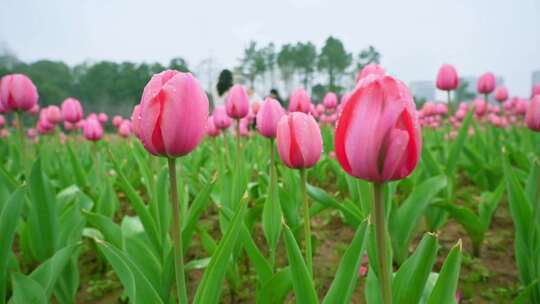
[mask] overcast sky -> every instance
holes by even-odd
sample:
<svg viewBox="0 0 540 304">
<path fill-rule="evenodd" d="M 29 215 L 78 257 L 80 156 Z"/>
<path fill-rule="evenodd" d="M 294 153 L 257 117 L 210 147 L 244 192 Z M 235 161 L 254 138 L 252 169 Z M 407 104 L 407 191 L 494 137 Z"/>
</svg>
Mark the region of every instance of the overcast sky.
<svg viewBox="0 0 540 304">
<path fill-rule="evenodd" d="M 244 48 L 251 39 L 264 43 L 272 41 L 279 45 L 284 43 L 309 40 L 320 46 L 329 34 L 342 39 L 347 49 L 356 52 L 371 44 L 382 52 L 382 63 L 389 73 L 405 81 L 433 80 L 441 63 L 453 63 L 462 76 L 475 75 L 489 70 L 503 77 L 512 94 L 529 95 L 531 84 L 531 71 L 540 69 L 540 0 L 416 0 L 400 1 L 278 0 L 256 1 L 230 0 L 222 1 L 196 0 L 192 1 L 138 0 L 0 0 L 0 42 L 4 42 L 21 60 L 30 61 L 44 58 L 65 61 L 72 65 L 86 60 L 143 61 L 159 61 L 166 64 L 172 57 L 182 56 L 194 65 L 209 56 L 215 57 L 221 66 L 230 67 L 235 65 Z"/>
</svg>

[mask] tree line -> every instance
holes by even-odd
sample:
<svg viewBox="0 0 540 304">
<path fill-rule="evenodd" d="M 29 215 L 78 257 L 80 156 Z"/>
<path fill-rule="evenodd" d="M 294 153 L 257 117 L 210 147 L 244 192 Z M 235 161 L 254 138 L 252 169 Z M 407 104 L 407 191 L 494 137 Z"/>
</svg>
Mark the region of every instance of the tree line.
<svg viewBox="0 0 540 304">
<path fill-rule="evenodd" d="M 128 114 L 132 106 L 138 103 L 143 88 L 153 74 L 169 68 L 181 71 L 191 71 L 188 62 L 180 57 L 174 58 L 166 65 L 159 63 L 112 62 L 108 61 L 86 62 L 72 66 L 63 62 L 44 59 L 29 63 L 24 62 L 8 51 L 0 51 L 0 76 L 11 73 L 25 73 L 32 79 L 38 88 L 42 105 L 57 104 L 70 96 L 78 98 L 88 110 L 101 110 Z M 232 69 L 234 73 L 242 78 L 247 85 L 254 87 L 260 82 L 269 83 L 271 87 L 282 87 L 287 95 L 293 88 L 292 85 L 301 85 L 311 90 L 315 100 L 320 100 L 328 90 L 340 93 L 343 89 L 343 79 L 351 81 L 358 70 L 369 63 L 379 63 L 381 55 L 372 45 L 355 54 L 347 50 L 341 40 L 329 36 L 320 50 L 311 42 L 288 43 L 278 47 L 273 43 L 260 46 L 257 42 L 251 40 L 245 48 L 237 66 Z"/>
</svg>

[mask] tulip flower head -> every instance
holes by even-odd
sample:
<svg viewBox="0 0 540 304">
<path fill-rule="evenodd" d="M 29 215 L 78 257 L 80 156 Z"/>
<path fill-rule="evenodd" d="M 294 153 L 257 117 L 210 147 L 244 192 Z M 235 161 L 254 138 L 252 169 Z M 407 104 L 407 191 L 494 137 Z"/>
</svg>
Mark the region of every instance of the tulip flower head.
<svg viewBox="0 0 540 304">
<path fill-rule="evenodd" d="M 321 155 L 323 149 L 322 144 L 322 136 L 318 124 L 312 116 L 301 112 L 292 112 L 287 115 L 282 117 L 279 122 L 277 128 L 277 143 L 279 156 L 286 166 L 298 169 L 313 167 L 318 161 Z"/>
<path fill-rule="evenodd" d="M 59 107 L 55 106 L 56 105 L 51 105 L 44 109 L 45 117 L 50 123 L 54 125 L 59 124 L 62 120 L 62 113 Z"/>
<path fill-rule="evenodd" d="M 140 105 L 136 105 L 133 109 L 131 117 L 131 129 L 133 133 L 134 133 L 136 137 L 140 138 L 140 113 L 141 106 Z"/>
<path fill-rule="evenodd" d="M 436 85 L 439 90 L 448 91 L 454 90 L 458 88 L 459 82 L 459 78 L 455 67 L 449 64 L 443 64 L 440 68 L 438 72 Z"/>
<path fill-rule="evenodd" d="M 123 120 L 120 124 L 118 128 L 118 133 L 121 137 L 126 138 L 130 136 L 131 134 L 131 122 L 128 120 Z"/>
<path fill-rule="evenodd" d="M 139 136 L 145 148 L 154 155 L 172 157 L 178 157 L 186 155 L 196 148 L 206 133 L 209 103 L 206 94 L 196 79 L 189 73 L 184 73 L 173 70 L 167 70 L 153 76 L 144 89 L 140 104 L 141 106 L 140 115 Z"/>
<path fill-rule="evenodd" d="M 277 130 L 277 125 L 282 116 L 286 115 L 285 111 L 279 102 L 275 99 L 269 97 L 265 99 L 265 100 L 259 110 L 256 121 L 257 125 L 257 129 L 262 136 L 269 138 L 275 138 Z"/>
<path fill-rule="evenodd" d="M 336 94 L 332 92 L 328 92 L 325 96 L 323 100 L 324 107 L 327 109 L 334 109 L 337 105 L 337 96 Z"/>
<path fill-rule="evenodd" d="M 506 87 L 502 86 L 495 88 L 495 99 L 499 102 L 501 103 L 507 100 L 508 98 L 508 91 Z"/>
<path fill-rule="evenodd" d="M 3 104 L 3 109 L 15 111 L 28 111 L 36 105 L 38 100 L 38 93 L 36 88 L 30 78 L 22 74 L 11 74 L 3 77 L 0 81 L 0 100 Z"/>
<path fill-rule="evenodd" d="M 90 141 L 94 141 L 95 142 L 101 140 L 104 134 L 104 132 L 103 128 L 101 124 L 97 119 L 93 118 L 90 118 L 85 121 L 83 128 L 83 134 L 86 139 Z"/>
<path fill-rule="evenodd" d="M 311 106 L 311 99 L 309 95 L 305 89 L 299 88 L 294 91 L 291 95 L 288 108 L 289 112 L 298 112 L 309 113 Z"/>
<path fill-rule="evenodd" d="M 525 122 L 528 128 L 534 131 L 539 132 L 540 132 L 540 95 L 536 95 L 530 102 L 526 113 Z"/>
<path fill-rule="evenodd" d="M 113 126 L 116 126 L 114 127 L 119 128 L 123 121 L 124 121 L 122 117 L 119 115 L 115 115 L 113 118 L 112 122 Z"/>
<path fill-rule="evenodd" d="M 211 115 L 209 118 L 208 116 L 207 127 L 207 132 L 208 136 L 212 137 L 216 137 L 220 135 L 220 129 L 219 129 L 215 126 L 214 119 Z"/>
<path fill-rule="evenodd" d="M 412 94 L 404 83 L 390 76 L 373 75 L 362 80 L 357 86 L 349 101 L 343 110 L 337 125 L 335 136 L 335 149 L 337 158 L 340 164 L 347 173 L 353 176 L 373 182 L 381 182 L 402 179 L 408 176 L 415 168 L 420 158 L 421 146 L 421 134 Z"/>
<path fill-rule="evenodd" d="M 489 94 L 493 92 L 495 88 L 496 83 L 496 79 L 494 74 L 489 72 L 480 76 L 480 77 L 477 83 L 477 89 L 478 93 L 483 94 Z"/>
<path fill-rule="evenodd" d="M 98 121 L 102 124 L 104 124 L 108 121 L 108 117 L 107 114 L 103 113 L 99 113 L 97 117 L 98 117 Z"/>
<path fill-rule="evenodd" d="M 380 65 L 373 63 L 372 63 L 363 67 L 363 69 L 357 74 L 356 81 L 357 83 L 362 79 L 372 74 L 383 76 L 385 75 L 385 71 Z"/>
<path fill-rule="evenodd" d="M 61 110 L 64 121 L 66 121 L 70 123 L 75 123 L 79 121 L 83 118 L 83 110 L 81 104 L 77 99 L 73 98 L 70 97 L 63 101 L 62 105 L 61 106 Z"/>
<path fill-rule="evenodd" d="M 235 119 L 239 119 L 243 118 L 248 114 L 249 110 L 249 97 L 247 93 L 246 89 L 243 85 L 237 84 L 232 87 L 227 94 L 226 103 L 226 112 L 228 116 Z"/>
</svg>

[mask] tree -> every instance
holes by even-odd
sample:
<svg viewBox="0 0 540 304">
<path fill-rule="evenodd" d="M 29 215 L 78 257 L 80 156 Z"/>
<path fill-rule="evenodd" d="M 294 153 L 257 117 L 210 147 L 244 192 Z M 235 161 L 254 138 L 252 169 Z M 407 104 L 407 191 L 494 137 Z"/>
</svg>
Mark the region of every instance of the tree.
<svg viewBox="0 0 540 304">
<path fill-rule="evenodd" d="M 456 104 L 462 101 L 466 101 L 474 99 L 476 95 L 473 91 L 469 91 L 469 83 L 463 79 L 460 79 L 459 85 L 455 92 L 453 100 L 454 104 Z"/>
<path fill-rule="evenodd" d="M 357 70 L 359 71 L 363 69 L 366 65 L 373 63 L 379 64 L 381 55 L 380 54 L 374 47 L 370 45 L 367 49 L 362 50 L 358 55 L 357 62 Z"/>
<path fill-rule="evenodd" d="M 169 69 L 172 69 L 177 70 L 181 72 L 188 72 L 190 71 L 188 67 L 187 61 L 180 57 L 176 57 L 176 58 L 171 59 L 169 63 Z"/>
<path fill-rule="evenodd" d="M 265 53 L 264 49 L 258 49 L 256 41 L 250 41 L 249 45 L 244 51 L 244 55 L 240 62 L 240 66 L 237 67 L 236 70 L 249 80 L 250 86 L 253 87 L 257 76 L 264 74 L 267 68 L 266 64 L 266 60 Z"/>
<path fill-rule="evenodd" d="M 308 89 L 313 72 L 314 72 L 317 58 L 317 50 L 314 44 L 310 42 L 306 43 L 298 42 L 294 48 L 294 61 L 295 68 L 303 73 L 303 86 Z"/>
<path fill-rule="evenodd" d="M 282 47 L 277 57 L 277 63 L 279 67 L 281 74 L 282 79 L 285 85 L 287 92 L 291 91 L 290 85 L 292 79 L 294 75 L 295 69 L 294 47 L 290 44 L 286 44 L 282 46 Z"/>
<path fill-rule="evenodd" d="M 276 64 L 277 56 L 274 43 L 269 43 L 263 50 L 266 63 L 266 68 L 270 75 L 270 79 L 271 87 L 275 87 L 275 68 Z"/>
<path fill-rule="evenodd" d="M 319 70 L 327 73 L 328 77 L 328 88 L 334 92 L 336 88 L 336 82 L 341 74 L 349 67 L 352 61 L 352 55 L 346 51 L 344 46 L 342 42 L 338 39 L 330 36 L 326 41 L 319 55 L 318 60 L 318 66 Z"/>
</svg>

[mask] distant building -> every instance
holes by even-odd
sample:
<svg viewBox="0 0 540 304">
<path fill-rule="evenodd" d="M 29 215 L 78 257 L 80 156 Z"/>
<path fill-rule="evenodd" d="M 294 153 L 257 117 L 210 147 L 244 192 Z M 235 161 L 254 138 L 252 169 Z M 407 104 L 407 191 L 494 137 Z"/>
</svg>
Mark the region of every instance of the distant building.
<svg viewBox="0 0 540 304">
<path fill-rule="evenodd" d="M 409 87 L 412 93 L 416 99 L 423 99 L 426 101 L 431 101 L 435 99 L 435 87 L 434 82 L 430 81 L 414 81 L 409 83 Z"/>
</svg>

